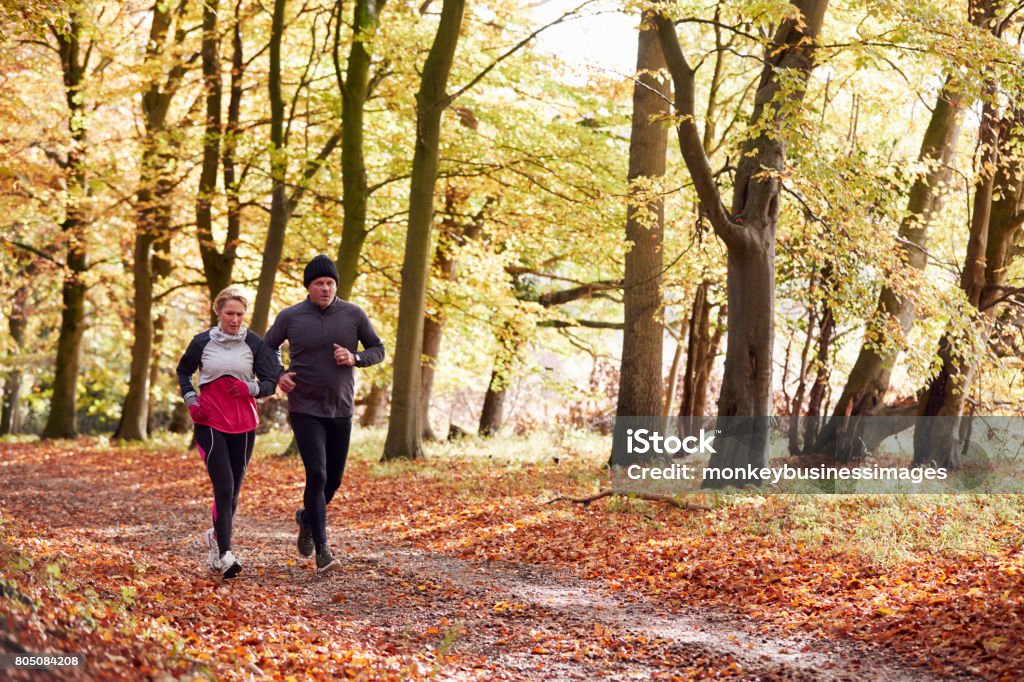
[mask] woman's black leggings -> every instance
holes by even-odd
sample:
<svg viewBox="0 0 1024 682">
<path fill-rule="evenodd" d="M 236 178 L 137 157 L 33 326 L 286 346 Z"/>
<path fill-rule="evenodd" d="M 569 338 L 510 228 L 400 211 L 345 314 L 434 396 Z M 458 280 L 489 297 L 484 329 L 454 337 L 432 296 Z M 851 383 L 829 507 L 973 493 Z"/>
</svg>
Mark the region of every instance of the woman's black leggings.
<svg viewBox="0 0 1024 682">
<path fill-rule="evenodd" d="M 225 433 L 205 425 L 195 425 L 196 443 L 205 464 L 214 489 L 214 501 L 212 511 L 213 522 L 219 550 L 221 554 L 231 549 L 233 519 L 237 509 L 240 492 L 245 473 L 250 460 L 255 439 L 255 430 L 237 434 Z"/>
<path fill-rule="evenodd" d="M 290 419 L 297 446 L 303 461 L 306 477 L 304 496 L 304 522 L 310 526 L 316 549 L 326 544 L 326 507 L 340 486 L 348 453 L 351 430 L 351 417 L 328 418 L 290 412 Z"/>
</svg>

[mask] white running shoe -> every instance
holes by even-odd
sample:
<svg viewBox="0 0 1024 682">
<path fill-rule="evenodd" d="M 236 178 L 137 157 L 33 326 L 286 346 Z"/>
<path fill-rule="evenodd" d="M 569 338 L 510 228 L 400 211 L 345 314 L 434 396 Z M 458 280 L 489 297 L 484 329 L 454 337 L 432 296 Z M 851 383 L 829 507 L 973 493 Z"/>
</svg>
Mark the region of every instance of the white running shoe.
<svg viewBox="0 0 1024 682">
<path fill-rule="evenodd" d="M 212 528 L 206 531 L 204 535 L 204 539 L 208 552 L 208 565 L 211 570 L 215 571 L 219 571 L 220 569 L 216 567 L 220 557 L 219 550 L 216 538 L 215 530 Z"/>
<path fill-rule="evenodd" d="M 215 560 L 211 565 L 212 570 L 221 574 L 224 579 L 229 579 L 234 577 L 240 573 L 243 568 L 235 558 L 230 550 Z"/>
</svg>

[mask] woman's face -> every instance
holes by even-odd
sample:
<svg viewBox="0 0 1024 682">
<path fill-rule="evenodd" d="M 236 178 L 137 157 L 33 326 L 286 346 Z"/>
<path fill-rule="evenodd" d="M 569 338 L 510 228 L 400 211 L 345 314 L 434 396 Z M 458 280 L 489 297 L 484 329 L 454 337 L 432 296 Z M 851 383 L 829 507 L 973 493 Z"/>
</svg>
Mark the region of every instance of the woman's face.
<svg viewBox="0 0 1024 682">
<path fill-rule="evenodd" d="M 224 302 L 218 314 L 221 330 L 229 334 L 237 334 L 242 326 L 247 308 L 239 301 L 231 299 Z"/>
</svg>

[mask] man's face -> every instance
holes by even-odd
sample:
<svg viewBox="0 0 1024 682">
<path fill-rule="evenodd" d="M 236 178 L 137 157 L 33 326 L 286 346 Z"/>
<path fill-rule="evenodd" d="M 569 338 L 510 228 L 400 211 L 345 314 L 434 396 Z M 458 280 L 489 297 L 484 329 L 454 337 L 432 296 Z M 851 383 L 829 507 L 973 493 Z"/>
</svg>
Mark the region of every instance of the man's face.
<svg viewBox="0 0 1024 682">
<path fill-rule="evenodd" d="M 335 299 L 337 288 L 337 284 L 333 278 L 325 276 L 326 277 L 320 277 L 312 281 L 307 288 L 310 296 L 310 300 L 321 308 L 325 308 L 331 304 Z"/>
</svg>

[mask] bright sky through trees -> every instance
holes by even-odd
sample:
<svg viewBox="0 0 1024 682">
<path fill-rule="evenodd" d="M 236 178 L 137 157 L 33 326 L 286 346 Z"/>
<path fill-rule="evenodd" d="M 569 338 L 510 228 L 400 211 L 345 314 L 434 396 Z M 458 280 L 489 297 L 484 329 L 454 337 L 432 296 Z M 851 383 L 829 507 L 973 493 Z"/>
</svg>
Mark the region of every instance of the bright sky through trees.
<svg viewBox="0 0 1024 682">
<path fill-rule="evenodd" d="M 623 76 L 632 75 L 636 63 L 637 19 L 621 12 L 606 8 L 587 6 L 581 18 L 570 20 L 546 30 L 537 38 L 540 50 L 553 52 L 568 63 L 606 71 L 609 76 L 615 74 Z M 546 23 L 582 4 L 580 0 L 553 0 L 537 4 L 533 11 L 536 21 Z"/>
</svg>

